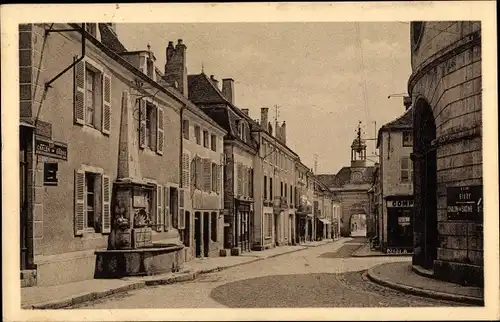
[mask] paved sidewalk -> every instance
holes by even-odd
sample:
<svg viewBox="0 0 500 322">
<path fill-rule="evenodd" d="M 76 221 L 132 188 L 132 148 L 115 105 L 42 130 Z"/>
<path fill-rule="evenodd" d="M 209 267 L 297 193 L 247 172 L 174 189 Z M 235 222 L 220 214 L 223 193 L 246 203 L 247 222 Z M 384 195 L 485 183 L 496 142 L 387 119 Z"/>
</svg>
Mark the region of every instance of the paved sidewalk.
<svg viewBox="0 0 500 322">
<path fill-rule="evenodd" d="M 365 243 L 365 244 L 351 255 L 353 257 L 370 257 L 391 256 L 412 256 L 412 253 L 399 253 L 391 254 L 385 253 L 379 250 L 372 250 L 370 247 L 370 243 Z"/>
<path fill-rule="evenodd" d="M 484 305 L 484 289 L 479 287 L 465 286 L 446 282 L 417 274 L 412 269 L 411 262 L 406 261 L 402 262 L 397 262 L 381 264 L 369 269 L 367 273 L 368 278 L 374 282 L 397 290 L 409 293 L 433 298 L 442 299 L 478 305 Z"/>
<path fill-rule="evenodd" d="M 109 295 L 154 285 L 169 284 L 192 280 L 196 279 L 199 274 L 204 274 L 229 268 L 306 249 L 309 247 L 315 247 L 333 242 L 331 239 L 326 241 L 316 242 L 298 246 L 282 246 L 262 251 L 255 251 L 243 254 L 239 256 L 217 257 L 211 257 L 203 259 L 195 259 L 184 263 L 182 271 L 177 273 L 168 273 L 159 275 L 135 277 L 128 277 L 120 279 L 95 279 L 48 287 L 31 287 L 21 288 L 21 305 L 23 309 L 53 309 L 62 308 L 104 297 Z M 342 238 L 334 242 L 345 242 L 348 238 Z"/>
</svg>

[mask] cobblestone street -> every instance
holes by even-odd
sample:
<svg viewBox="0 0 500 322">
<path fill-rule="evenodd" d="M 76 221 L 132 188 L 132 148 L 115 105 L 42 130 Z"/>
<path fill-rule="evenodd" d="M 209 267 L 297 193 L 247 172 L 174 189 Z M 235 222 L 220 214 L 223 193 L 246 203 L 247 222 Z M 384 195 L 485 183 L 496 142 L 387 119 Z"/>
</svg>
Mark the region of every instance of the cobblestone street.
<svg viewBox="0 0 500 322">
<path fill-rule="evenodd" d="M 213 273 L 202 275 L 194 281 L 170 285 L 145 288 L 73 307 L 78 308 L 112 309 L 125 308 L 206 308 L 227 307 L 231 308 L 326 307 L 397 307 L 458 306 L 462 304 L 425 298 L 402 293 L 371 283 L 364 274 L 365 270 L 381 263 L 410 260 L 408 257 L 386 257 L 354 258 L 349 255 L 362 245 L 364 238 L 358 237 L 344 243 L 333 243 L 248 264 Z"/>
</svg>

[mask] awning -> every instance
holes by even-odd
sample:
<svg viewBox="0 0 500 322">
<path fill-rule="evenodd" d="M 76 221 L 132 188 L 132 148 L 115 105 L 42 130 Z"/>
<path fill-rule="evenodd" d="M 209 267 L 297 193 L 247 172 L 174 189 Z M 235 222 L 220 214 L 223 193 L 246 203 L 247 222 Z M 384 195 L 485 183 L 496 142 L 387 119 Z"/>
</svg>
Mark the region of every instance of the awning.
<svg viewBox="0 0 500 322">
<path fill-rule="evenodd" d="M 327 225 L 330 225 L 331 223 L 329 220 L 325 219 L 319 219 L 321 222 Z"/>
</svg>

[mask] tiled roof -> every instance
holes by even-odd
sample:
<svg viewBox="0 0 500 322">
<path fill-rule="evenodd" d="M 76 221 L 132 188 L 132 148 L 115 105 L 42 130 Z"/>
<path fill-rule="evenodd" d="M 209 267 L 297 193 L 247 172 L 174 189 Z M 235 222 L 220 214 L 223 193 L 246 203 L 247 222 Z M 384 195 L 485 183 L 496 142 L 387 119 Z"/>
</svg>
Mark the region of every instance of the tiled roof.
<svg viewBox="0 0 500 322">
<path fill-rule="evenodd" d="M 381 142 L 382 132 L 402 130 L 411 130 L 413 127 L 413 109 L 411 106 L 404 114 L 397 118 L 392 121 L 385 124 L 379 129 L 377 139 L 377 147 L 379 147 Z"/>
<path fill-rule="evenodd" d="M 337 174 L 326 174 L 318 175 L 318 179 L 322 181 L 324 184 L 330 188 L 342 188 L 346 184 L 350 182 L 351 178 L 351 171 L 352 173 L 351 167 L 344 167 L 339 170 Z M 361 183 L 372 183 L 373 172 L 375 171 L 375 166 L 370 166 L 365 168 L 364 167 L 363 176 L 363 180 Z"/>
<path fill-rule="evenodd" d="M 107 47 L 115 52 L 119 53 L 126 52 L 127 50 L 121 42 L 119 41 L 118 37 L 114 31 L 110 29 L 108 25 L 104 23 L 99 23 L 99 29 L 101 36 L 101 42 Z"/>
</svg>

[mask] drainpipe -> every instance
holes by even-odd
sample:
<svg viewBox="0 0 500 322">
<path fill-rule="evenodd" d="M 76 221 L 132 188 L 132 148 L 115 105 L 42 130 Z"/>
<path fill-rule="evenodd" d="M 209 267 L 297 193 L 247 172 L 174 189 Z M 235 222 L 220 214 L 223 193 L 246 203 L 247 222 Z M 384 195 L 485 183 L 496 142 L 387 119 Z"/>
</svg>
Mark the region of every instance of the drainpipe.
<svg viewBox="0 0 500 322">
<path fill-rule="evenodd" d="M 180 171 L 179 174 L 179 182 L 180 188 L 184 186 L 182 171 L 183 161 L 182 163 L 183 153 L 183 114 L 184 110 L 186 107 L 186 105 L 182 105 L 180 111 L 180 147 L 179 166 Z"/>
</svg>

